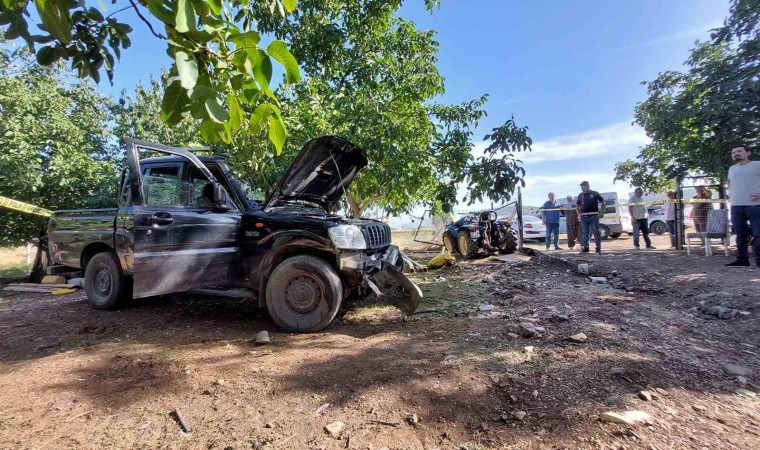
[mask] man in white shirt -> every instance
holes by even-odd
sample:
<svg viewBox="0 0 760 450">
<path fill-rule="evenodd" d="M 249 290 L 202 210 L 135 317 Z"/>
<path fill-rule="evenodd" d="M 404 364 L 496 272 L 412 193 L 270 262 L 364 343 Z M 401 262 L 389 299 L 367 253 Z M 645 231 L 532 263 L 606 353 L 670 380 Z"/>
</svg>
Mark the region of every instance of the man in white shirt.
<svg viewBox="0 0 760 450">
<path fill-rule="evenodd" d="M 745 145 L 741 145 L 733 148 L 731 152 L 732 158 L 737 164 L 731 166 L 728 173 L 729 185 L 729 194 L 731 206 L 731 218 L 736 236 L 737 258 L 733 263 L 727 264 L 728 267 L 750 267 L 748 251 L 748 245 L 750 230 L 754 240 L 753 251 L 758 267 L 760 267 L 760 161 L 750 161 L 752 152 L 751 148 Z"/>
<path fill-rule="evenodd" d="M 663 206 L 663 212 L 665 219 L 666 227 L 669 233 L 670 237 L 671 248 L 676 248 L 676 207 L 675 203 L 676 197 L 676 193 L 672 190 L 667 192 L 667 202 Z"/>
<path fill-rule="evenodd" d="M 633 196 L 629 198 L 629 213 L 633 227 L 633 239 L 634 249 L 638 250 L 640 248 L 639 243 L 639 234 L 642 233 L 647 249 L 654 249 L 649 236 L 649 227 L 647 217 L 647 209 L 642 199 L 643 191 L 641 188 L 636 188 Z"/>
</svg>

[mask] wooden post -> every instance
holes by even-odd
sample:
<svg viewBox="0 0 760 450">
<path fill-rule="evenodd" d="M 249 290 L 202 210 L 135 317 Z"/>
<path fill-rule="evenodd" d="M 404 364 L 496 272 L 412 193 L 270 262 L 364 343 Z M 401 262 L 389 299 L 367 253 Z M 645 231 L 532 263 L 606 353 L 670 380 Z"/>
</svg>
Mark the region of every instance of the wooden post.
<svg viewBox="0 0 760 450">
<path fill-rule="evenodd" d="M 27 265 L 31 264 L 31 244 L 32 243 L 28 242 L 26 244 L 26 263 Z"/>
<path fill-rule="evenodd" d="M 521 192 L 521 188 L 518 186 L 517 212 L 517 220 L 519 225 L 518 234 L 518 249 L 522 250 L 524 246 L 523 227 L 523 218 L 522 214 L 523 210 L 523 205 Z"/>
</svg>

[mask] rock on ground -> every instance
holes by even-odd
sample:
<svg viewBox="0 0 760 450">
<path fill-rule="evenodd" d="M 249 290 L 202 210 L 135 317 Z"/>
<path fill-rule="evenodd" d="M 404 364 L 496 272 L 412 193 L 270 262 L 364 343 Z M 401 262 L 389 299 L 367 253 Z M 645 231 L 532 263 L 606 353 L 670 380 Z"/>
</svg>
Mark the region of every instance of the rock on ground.
<svg viewBox="0 0 760 450">
<path fill-rule="evenodd" d="M 342 431 L 345 427 L 344 423 L 340 421 L 336 421 L 329 424 L 324 427 L 325 431 L 331 436 L 335 437 L 339 436 Z"/>
<path fill-rule="evenodd" d="M 750 377 L 754 370 L 747 368 L 730 363 L 726 363 L 724 366 L 725 373 L 729 375 L 734 375 L 746 377 Z"/>
<path fill-rule="evenodd" d="M 587 336 L 583 333 L 578 333 L 567 338 L 568 341 L 576 343 L 582 343 L 586 342 L 587 338 Z"/>
<path fill-rule="evenodd" d="M 621 413 L 607 412 L 600 415 L 600 420 L 604 422 L 630 425 L 634 425 L 640 423 L 647 423 L 651 422 L 651 417 L 648 413 L 641 411 L 626 411 Z"/>
</svg>

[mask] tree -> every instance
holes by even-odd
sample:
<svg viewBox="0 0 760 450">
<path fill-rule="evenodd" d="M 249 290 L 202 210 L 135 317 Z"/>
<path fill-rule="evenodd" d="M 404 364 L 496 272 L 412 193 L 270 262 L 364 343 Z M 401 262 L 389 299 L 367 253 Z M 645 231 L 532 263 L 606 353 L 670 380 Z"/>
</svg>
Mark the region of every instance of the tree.
<svg viewBox="0 0 760 450">
<path fill-rule="evenodd" d="M 0 195 L 50 209 L 64 209 L 76 206 L 89 207 L 112 207 L 116 201 L 118 174 L 114 164 L 115 152 L 109 141 L 110 132 L 108 127 L 110 100 L 97 94 L 93 85 L 88 83 L 70 84 L 66 78 L 68 74 L 60 64 L 42 67 L 34 63 L 33 56 L 26 50 L 4 51 L 0 52 L 0 110 L 4 116 L 0 123 L 0 167 Z M 17 245 L 38 236 L 45 223 L 44 218 L 7 210 L 0 210 L 0 245 Z"/>
<path fill-rule="evenodd" d="M 201 121 L 200 132 L 206 141 L 231 143 L 234 136 L 258 131 L 260 115 L 247 116 L 243 110 L 244 106 L 265 108 L 274 113 L 268 120 L 268 135 L 276 154 L 280 153 L 287 133 L 278 109 L 278 100 L 271 89 L 273 59 L 283 66 L 286 83 L 297 83 L 301 77 L 298 64 L 283 41 L 273 40 L 265 49 L 258 46 L 262 37 L 253 27 L 263 18 L 271 22 L 274 15 L 281 21 L 296 8 L 296 0 L 268 0 L 251 2 L 246 0 L 144 0 L 129 0 L 129 5 L 106 16 L 89 0 L 1 0 L 0 5 L 0 29 L 9 40 L 23 39 L 39 64 L 48 66 L 60 60 L 69 61 L 80 78 L 90 78 L 99 83 L 102 71 L 112 81 L 121 51 L 130 48 L 133 27 L 113 17 L 125 11 L 134 11 L 136 20 L 144 22 L 155 38 L 165 42 L 167 54 L 175 61 L 169 69 L 162 104 L 162 120 L 173 127 L 189 116 Z M 32 7 L 41 21 L 32 31 L 29 26 Z M 164 30 L 156 30 L 153 23 L 160 23 Z"/>
<path fill-rule="evenodd" d="M 282 93 L 284 114 L 292 137 L 284 151 L 286 161 L 295 154 L 300 144 L 317 135 L 338 134 L 357 144 L 368 153 L 370 165 L 355 178 L 347 194 L 348 208 L 353 215 L 360 215 L 372 206 L 380 206 L 390 213 L 406 212 L 421 202 L 441 210 L 450 210 L 456 202 L 456 185 L 469 178 L 473 130 L 485 115 L 486 96 L 456 105 L 435 104 L 435 98 L 444 92 L 444 80 L 436 68 L 438 48 L 434 32 L 418 30 L 413 23 L 396 16 L 403 1 L 362 0 L 346 4 L 337 1 L 301 0 L 298 10 L 285 21 L 264 21 L 259 24 L 261 30 L 289 42 L 294 55 L 300 62 L 305 78 L 299 85 L 286 88 Z M 487 180 L 474 175 L 470 180 L 477 183 Z M 428 2 L 429 9 L 438 2 Z"/>
<path fill-rule="evenodd" d="M 656 80 L 646 83 L 649 98 L 636 106 L 635 121 L 644 128 L 652 143 L 642 148 L 637 159 L 618 163 L 616 167 L 616 178 L 652 190 L 662 189 L 674 176 L 694 175 L 723 179 L 731 163 L 730 148 L 739 143 L 755 146 L 760 142 L 760 16 L 760 0 L 734 0 L 724 26 L 714 31 L 710 43 L 697 43 L 686 63 L 690 70 L 684 73 L 672 71 L 661 73 Z"/>
</svg>

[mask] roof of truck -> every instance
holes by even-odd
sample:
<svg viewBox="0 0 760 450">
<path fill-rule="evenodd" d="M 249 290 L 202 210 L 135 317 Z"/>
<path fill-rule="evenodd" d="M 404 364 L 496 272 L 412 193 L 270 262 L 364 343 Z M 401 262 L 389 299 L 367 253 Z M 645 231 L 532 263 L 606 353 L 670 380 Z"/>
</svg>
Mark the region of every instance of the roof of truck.
<svg viewBox="0 0 760 450">
<path fill-rule="evenodd" d="M 140 160 L 140 164 L 151 163 L 161 163 L 184 162 L 188 160 L 183 157 L 177 156 L 162 156 L 160 157 L 154 157 L 142 159 Z M 204 155 L 202 156 L 197 156 L 202 162 L 213 161 L 213 162 L 220 161 L 225 161 L 226 155 Z"/>
</svg>

